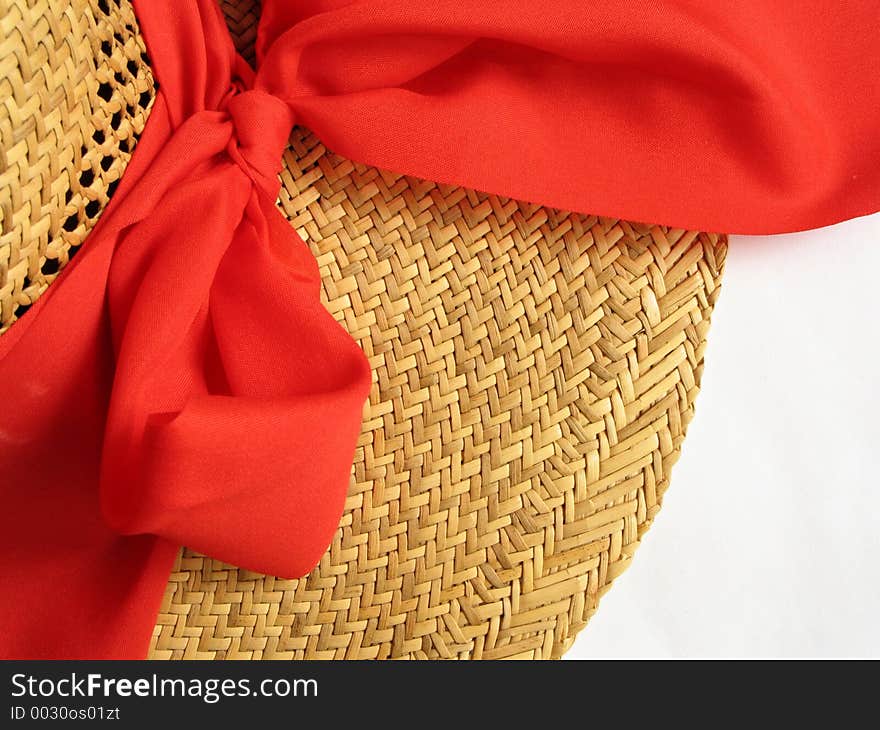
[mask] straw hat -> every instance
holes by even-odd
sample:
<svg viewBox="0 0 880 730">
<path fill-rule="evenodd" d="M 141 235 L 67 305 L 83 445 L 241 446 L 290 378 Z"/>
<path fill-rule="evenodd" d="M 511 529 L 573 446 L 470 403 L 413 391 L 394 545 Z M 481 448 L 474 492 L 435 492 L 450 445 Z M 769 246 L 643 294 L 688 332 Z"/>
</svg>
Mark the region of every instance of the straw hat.
<svg viewBox="0 0 880 730">
<path fill-rule="evenodd" d="M 150 652 L 154 658 L 547 658 L 561 656 L 596 609 L 599 599 L 624 569 L 659 509 L 698 393 L 707 330 L 726 252 L 725 237 L 569 213 L 401 176 L 354 163 L 331 153 L 306 130 L 295 129 L 286 153 L 279 206 L 319 259 L 326 307 L 358 341 L 373 365 L 374 381 L 354 462 L 347 507 L 332 545 L 314 572 L 299 580 L 285 580 L 243 571 L 184 549 L 167 587 Z M 129 0 L 0 0 L 0 99 L 0 216 L 0 331 L 8 327 L 46 289 L 86 238 L 122 174 L 148 117 L 156 87 Z M 223 1 L 234 39 L 247 57 L 259 10 L 254 0 Z"/>
</svg>

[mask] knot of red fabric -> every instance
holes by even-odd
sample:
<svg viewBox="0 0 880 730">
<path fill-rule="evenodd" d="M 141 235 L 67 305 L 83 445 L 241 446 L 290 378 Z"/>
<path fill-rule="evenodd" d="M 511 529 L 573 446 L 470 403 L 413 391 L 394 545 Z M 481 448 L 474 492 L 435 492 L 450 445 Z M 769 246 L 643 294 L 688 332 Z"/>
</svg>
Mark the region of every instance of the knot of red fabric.
<svg viewBox="0 0 880 730">
<path fill-rule="evenodd" d="M 273 199 L 277 196 L 280 186 L 278 175 L 282 166 L 282 156 L 295 120 L 294 114 L 287 103 L 275 96 L 258 88 L 230 94 L 225 103 L 225 111 L 229 114 L 234 126 L 234 132 L 227 148 L 229 154 L 255 183 Z"/>
<path fill-rule="evenodd" d="M 363 353 L 320 303 L 320 278 L 313 255 L 275 208 L 279 167 L 294 116 L 283 101 L 261 90 L 230 91 L 215 108 L 191 113 L 172 133 L 137 188 L 142 201 L 156 200 L 145 219 L 121 229 L 106 279 L 115 368 L 100 463 L 100 509 L 107 526 L 122 536 L 155 536 L 173 545 L 185 545 L 240 566 L 280 576 L 300 576 L 315 565 L 332 537 L 344 499 L 363 405 L 370 385 L 370 371 Z"/>
<path fill-rule="evenodd" d="M 312 253 L 275 206 L 282 155 L 295 117 L 286 102 L 257 86 L 259 79 L 234 52 L 214 1 L 200 5 L 215 54 L 204 75 L 189 67 L 175 73 L 156 63 L 163 90 L 116 195 L 75 261 L 14 331 L 0 340 L 0 380 L 17 371 L 23 387 L 7 397 L 0 420 L 0 474 L 26 474 L 35 488 L 20 491 L 10 520 L 0 514 L 0 576 L 13 582 L 28 613 L 0 608 L 0 656 L 117 657 L 143 655 L 163 583 L 181 544 L 240 567 L 289 578 L 304 575 L 319 561 L 340 521 L 371 374 L 364 353 L 321 304 L 319 271 Z M 34 559 L 42 566 L 40 582 L 16 576 Z M 59 603 L 39 599 L 44 586 L 64 599 Z M 192 39 L 185 33 L 171 48 L 184 48 Z M 186 15 L 194 7 L 188 2 L 173 6 Z M 24 513 L 41 516 L 36 522 L 19 519 Z"/>
</svg>

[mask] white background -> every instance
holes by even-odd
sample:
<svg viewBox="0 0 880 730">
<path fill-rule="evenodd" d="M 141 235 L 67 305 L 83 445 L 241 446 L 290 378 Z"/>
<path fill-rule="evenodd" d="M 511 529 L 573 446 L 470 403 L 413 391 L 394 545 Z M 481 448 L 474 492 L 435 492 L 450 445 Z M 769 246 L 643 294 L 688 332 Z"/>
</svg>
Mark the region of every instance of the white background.
<svg viewBox="0 0 880 730">
<path fill-rule="evenodd" d="M 731 236 L 721 293 L 709 332 L 705 371 L 694 418 L 659 515 L 627 570 L 616 582 L 567 657 L 723 657 L 880 656 L 880 294 L 880 218 L 879 214 L 820 230 L 774 237 Z"/>
</svg>

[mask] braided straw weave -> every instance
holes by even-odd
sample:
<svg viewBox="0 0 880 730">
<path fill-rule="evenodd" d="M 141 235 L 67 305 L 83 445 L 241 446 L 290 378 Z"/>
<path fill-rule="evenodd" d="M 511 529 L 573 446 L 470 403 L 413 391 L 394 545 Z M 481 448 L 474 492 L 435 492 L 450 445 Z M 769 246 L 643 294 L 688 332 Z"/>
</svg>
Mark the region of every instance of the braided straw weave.
<svg viewBox="0 0 880 730">
<path fill-rule="evenodd" d="M 130 3 L 117 0 L 79 0 L 70 3 L 57 0 L 0 0 L 0 333 L 27 310 L 79 248 L 112 194 L 146 121 L 155 87 Z"/>
<path fill-rule="evenodd" d="M 726 250 L 725 237 L 573 214 L 401 176 L 359 165 L 330 153 L 307 131 L 296 129 L 286 155 L 280 206 L 319 259 L 325 305 L 359 342 L 373 364 L 374 382 L 357 450 L 346 510 L 332 545 L 312 574 L 300 580 L 284 580 L 240 570 L 184 549 L 170 580 L 154 633 L 151 656 L 161 658 L 548 658 L 561 656 L 595 610 L 600 597 L 626 566 L 659 507 L 692 414 L 701 374 L 705 340 Z M 250 0 L 222 3 L 241 48 L 251 42 L 258 9 Z"/>
</svg>

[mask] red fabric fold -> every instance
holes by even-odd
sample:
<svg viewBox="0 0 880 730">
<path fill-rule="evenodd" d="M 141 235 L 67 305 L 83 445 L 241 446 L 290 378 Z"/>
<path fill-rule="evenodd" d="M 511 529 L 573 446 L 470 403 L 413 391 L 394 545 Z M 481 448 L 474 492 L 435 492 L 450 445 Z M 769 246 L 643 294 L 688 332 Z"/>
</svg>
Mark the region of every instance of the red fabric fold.
<svg viewBox="0 0 880 730">
<path fill-rule="evenodd" d="M 256 73 L 236 56 L 215 0 L 140 0 L 135 6 L 161 90 L 122 184 L 75 261 L 0 342 L 0 381 L 5 387 L 0 423 L 0 590 L 0 657 L 140 657 L 144 654 L 172 560 L 180 543 L 246 568 L 284 576 L 303 575 L 319 560 L 339 522 L 370 373 L 361 351 L 320 305 L 317 266 L 275 206 L 282 149 L 294 120 L 306 124 L 339 153 L 377 166 L 559 207 L 708 230 L 771 232 L 816 227 L 880 208 L 880 52 L 875 38 L 880 4 L 856 1 L 831 13 L 819 2 L 668 3 L 499 0 L 415 3 L 398 0 L 263 0 Z"/>
</svg>

